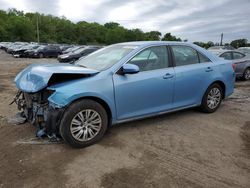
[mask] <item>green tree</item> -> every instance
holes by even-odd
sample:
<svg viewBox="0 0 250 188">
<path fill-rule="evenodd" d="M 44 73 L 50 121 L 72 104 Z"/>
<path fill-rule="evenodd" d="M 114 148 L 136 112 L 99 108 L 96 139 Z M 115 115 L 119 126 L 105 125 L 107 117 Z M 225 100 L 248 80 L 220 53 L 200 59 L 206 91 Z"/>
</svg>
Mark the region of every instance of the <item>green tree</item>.
<svg viewBox="0 0 250 188">
<path fill-rule="evenodd" d="M 229 44 L 235 48 L 244 47 L 248 46 L 247 45 L 247 41 L 248 43 L 247 39 L 236 39 L 238 40 L 234 40 Z"/>
<path fill-rule="evenodd" d="M 108 22 L 110 23 L 105 23 L 104 26 L 105 28 L 110 29 L 114 29 L 120 26 L 120 24 L 118 23 L 112 22 Z"/>
<path fill-rule="evenodd" d="M 35 30 L 31 22 L 27 19 L 24 18 L 26 17 L 18 16 L 13 16 L 9 18 L 9 22 L 11 22 L 6 26 L 6 30 L 8 33 L 8 39 L 11 41 L 33 41 L 35 37 Z"/>
<path fill-rule="evenodd" d="M 159 31 L 152 31 L 145 33 L 145 40 L 147 40 L 151 41 L 158 40 L 156 41 L 160 40 L 161 34 Z"/>
<path fill-rule="evenodd" d="M 171 35 L 171 33 L 166 33 L 162 39 L 162 41 L 181 41 L 181 39 L 176 37 L 176 36 Z"/>
<path fill-rule="evenodd" d="M 193 43 L 203 48 L 207 49 L 212 46 L 214 46 L 214 43 L 210 41 L 206 43 L 204 42 L 195 42 Z"/>
</svg>

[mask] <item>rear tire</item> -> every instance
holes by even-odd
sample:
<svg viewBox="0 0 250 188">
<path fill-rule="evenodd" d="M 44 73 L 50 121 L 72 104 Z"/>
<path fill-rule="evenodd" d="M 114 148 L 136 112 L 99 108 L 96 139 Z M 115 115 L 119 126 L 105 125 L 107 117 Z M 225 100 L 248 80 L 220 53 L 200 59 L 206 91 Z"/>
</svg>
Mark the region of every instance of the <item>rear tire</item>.
<svg viewBox="0 0 250 188">
<path fill-rule="evenodd" d="M 67 143 L 73 147 L 77 148 L 81 148 L 86 147 L 95 143 L 99 141 L 104 135 L 107 129 L 108 125 L 108 118 L 107 113 L 103 106 L 96 102 L 88 99 L 84 99 L 76 102 L 71 105 L 66 111 L 63 116 L 60 126 L 60 134 Z"/>
<path fill-rule="evenodd" d="M 220 85 L 218 84 L 211 84 L 213 85 L 209 86 L 204 95 L 202 99 L 202 102 L 200 108 L 201 111 L 207 113 L 212 113 L 216 111 L 219 107 L 222 101 L 223 95 L 223 91 Z"/>
<path fill-rule="evenodd" d="M 243 80 L 249 80 L 250 78 L 250 68 L 246 68 L 246 69 L 243 74 Z"/>
</svg>

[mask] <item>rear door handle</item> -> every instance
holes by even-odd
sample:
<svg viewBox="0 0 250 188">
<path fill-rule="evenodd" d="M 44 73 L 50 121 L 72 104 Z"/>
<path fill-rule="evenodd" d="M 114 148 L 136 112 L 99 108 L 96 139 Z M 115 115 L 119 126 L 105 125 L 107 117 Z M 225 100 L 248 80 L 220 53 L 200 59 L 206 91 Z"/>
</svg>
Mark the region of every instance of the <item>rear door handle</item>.
<svg viewBox="0 0 250 188">
<path fill-rule="evenodd" d="M 213 70 L 213 68 L 209 67 L 207 67 L 205 71 L 208 72 L 214 71 Z"/>
<path fill-rule="evenodd" d="M 163 79 L 169 79 L 174 77 L 174 75 L 169 73 L 166 73 L 163 77 Z"/>
</svg>

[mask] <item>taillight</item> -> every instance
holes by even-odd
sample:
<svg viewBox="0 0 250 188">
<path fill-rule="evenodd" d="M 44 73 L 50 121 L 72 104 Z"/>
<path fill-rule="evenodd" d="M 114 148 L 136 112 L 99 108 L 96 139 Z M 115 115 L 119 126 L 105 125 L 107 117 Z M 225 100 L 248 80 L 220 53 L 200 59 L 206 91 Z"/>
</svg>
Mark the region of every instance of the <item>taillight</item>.
<svg viewBox="0 0 250 188">
<path fill-rule="evenodd" d="M 235 72 L 236 68 L 236 64 L 233 63 L 232 66 L 232 67 Z"/>
</svg>

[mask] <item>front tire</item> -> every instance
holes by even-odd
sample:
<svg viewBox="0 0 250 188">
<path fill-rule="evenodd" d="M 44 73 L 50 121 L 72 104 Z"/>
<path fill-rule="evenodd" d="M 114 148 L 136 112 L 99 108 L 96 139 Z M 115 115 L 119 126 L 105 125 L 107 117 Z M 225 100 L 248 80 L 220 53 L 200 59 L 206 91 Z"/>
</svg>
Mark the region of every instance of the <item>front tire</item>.
<svg viewBox="0 0 250 188">
<path fill-rule="evenodd" d="M 208 113 L 212 113 L 216 111 L 219 107 L 222 101 L 223 95 L 223 91 L 220 85 L 218 84 L 212 84 L 206 91 L 203 97 L 202 102 L 200 108 L 202 112 Z"/>
<path fill-rule="evenodd" d="M 103 107 L 103 106 L 96 102 L 88 99 L 84 99 L 76 102 L 71 105 L 66 111 L 63 116 L 60 126 L 60 133 L 62 137 L 67 143 L 73 147 L 77 148 L 81 148 L 86 147 L 95 143 L 99 141 L 104 135 L 107 129 L 108 125 L 108 118 L 107 113 Z"/>
</svg>

